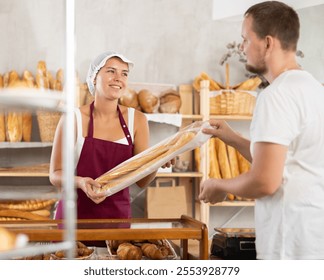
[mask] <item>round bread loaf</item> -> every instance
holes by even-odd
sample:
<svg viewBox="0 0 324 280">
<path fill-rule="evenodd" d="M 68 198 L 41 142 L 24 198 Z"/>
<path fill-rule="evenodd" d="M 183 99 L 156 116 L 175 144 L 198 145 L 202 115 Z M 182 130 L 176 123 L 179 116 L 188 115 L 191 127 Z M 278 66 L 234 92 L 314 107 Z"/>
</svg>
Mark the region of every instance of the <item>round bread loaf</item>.
<svg viewBox="0 0 324 280">
<path fill-rule="evenodd" d="M 159 112 L 162 113 L 178 113 L 180 109 L 181 105 L 181 101 L 179 93 L 176 91 L 171 89 L 167 91 L 161 93 L 160 97 L 160 101 Z"/>
<path fill-rule="evenodd" d="M 137 93 L 135 90 L 128 88 L 124 91 L 124 92 L 122 96 L 120 97 L 119 102 L 120 104 L 125 106 L 130 107 L 137 109 L 140 109 L 138 99 Z"/>
<path fill-rule="evenodd" d="M 142 109 L 143 112 L 148 113 L 153 113 L 157 111 L 159 103 L 159 98 L 150 91 L 146 89 L 143 89 L 139 91 L 138 96 L 139 104 Z"/>
</svg>

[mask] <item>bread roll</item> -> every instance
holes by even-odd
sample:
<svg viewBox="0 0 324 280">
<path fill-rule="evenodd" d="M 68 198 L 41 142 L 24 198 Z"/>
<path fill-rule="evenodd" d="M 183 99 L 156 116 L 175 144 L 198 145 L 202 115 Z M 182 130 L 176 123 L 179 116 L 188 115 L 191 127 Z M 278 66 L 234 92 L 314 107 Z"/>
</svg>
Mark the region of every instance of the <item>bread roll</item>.
<svg viewBox="0 0 324 280">
<path fill-rule="evenodd" d="M 119 102 L 120 104 L 125 106 L 134 108 L 140 110 L 140 109 L 137 92 L 135 90 L 128 88 L 127 88 L 122 95 L 119 100 Z"/>
<path fill-rule="evenodd" d="M 159 104 L 159 100 L 157 96 L 156 96 L 150 91 L 146 89 L 143 89 L 139 91 L 138 96 L 139 104 L 143 111 L 143 112 L 148 113 L 152 113 L 156 112 Z"/>
<path fill-rule="evenodd" d="M 169 250 L 164 246 L 158 246 L 155 244 L 150 243 L 146 243 L 141 246 L 141 248 L 144 256 L 145 256 L 150 259 L 155 260 L 161 260 L 166 259 L 169 254 Z"/>
<path fill-rule="evenodd" d="M 181 105 L 181 99 L 179 93 L 176 91 L 171 89 L 171 90 L 166 91 L 161 93 L 159 102 L 160 100 L 159 112 L 162 113 L 178 113 L 180 109 Z"/>
<path fill-rule="evenodd" d="M 117 251 L 117 255 L 120 260 L 138 260 L 142 259 L 142 249 L 130 243 L 123 243 L 119 245 Z"/>
</svg>

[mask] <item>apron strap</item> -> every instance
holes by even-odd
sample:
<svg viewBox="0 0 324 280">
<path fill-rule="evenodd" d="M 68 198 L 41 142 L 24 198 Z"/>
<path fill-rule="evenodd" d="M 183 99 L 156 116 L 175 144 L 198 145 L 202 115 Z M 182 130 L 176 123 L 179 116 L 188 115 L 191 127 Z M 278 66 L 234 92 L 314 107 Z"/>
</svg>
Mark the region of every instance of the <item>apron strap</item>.
<svg viewBox="0 0 324 280">
<path fill-rule="evenodd" d="M 130 133 L 124 119 L 120 110 L 119 106 L 117 104 L 117 109 L 119 117 L 120 123 L 124 132 L 126 138 L 130 146 L 131 144 L 132 146 L 132 141 Z M 90 117 L 88 131 L 88 135 L 86 135 L 90 138 L 93 138 L 93 118 L 94 100 L 90 105 Z"/>
<path fill-rule="evenodd" d="M 117 104 L 117 108 L 119 115 L 119 119 L 123 130 L 129 145 L 132 145 L 132 141 L 131 136 L 129 130 L 127 126 L 120 110 L 119 106 Z"/>
<path fill-rule="evenodd" d="M 88 134 L 87 136 L 90 138 L 93 138 L 93 114 L 94 104 L 94 100 L 90 105 L 90 117 L 89 121 Z"/>
</svg>

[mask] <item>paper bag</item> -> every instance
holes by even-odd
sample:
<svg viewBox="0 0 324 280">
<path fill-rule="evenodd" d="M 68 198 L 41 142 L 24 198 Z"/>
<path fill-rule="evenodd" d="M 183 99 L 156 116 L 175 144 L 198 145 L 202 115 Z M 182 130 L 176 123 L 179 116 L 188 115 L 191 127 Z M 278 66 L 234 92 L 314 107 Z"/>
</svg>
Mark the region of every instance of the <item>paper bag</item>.
<svg viewBox="0 0 324 280">
<path fill-rule="evenodd" d="M 187 213 L 187 198 L 185 186 L 176 186 L 175 179 L 158 178 L 156 181 L 156 186 L 152 186 L 147 188 L 146 210 L 147 214 L 147 218 L 180 218 L 180 216 Z M 167 186 L 160 186 L 164 182 L 172 182 Z"/>
</svg>

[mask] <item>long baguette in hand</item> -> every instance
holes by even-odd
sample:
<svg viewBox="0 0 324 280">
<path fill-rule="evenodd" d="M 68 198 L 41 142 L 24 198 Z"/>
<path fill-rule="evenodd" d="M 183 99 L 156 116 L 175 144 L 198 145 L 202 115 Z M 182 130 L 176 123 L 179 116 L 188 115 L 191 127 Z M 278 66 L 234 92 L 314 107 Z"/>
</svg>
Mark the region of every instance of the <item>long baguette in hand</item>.
<svg viewBox="0 0 324 280">
<path fill-rule="evenodd" d="M 113 187 L 130 178 L 140 173 L 148 168 L 153 164 L 171 154 L 185 145 L 189 142 L 195 137 L 196 133 L 192 131 L 184 131 L 178 133 L 166 143 L 163 143 L 150 150 L 144 151 L 142 156 L 139 154 L 133 159 L 128 160 L 125 164 L 122 164 L 118 167 L 112 170 L 107 172 L 101 176 L 96 179 L 102 186 L 100 190 L 101 192 Z"/>
</svg>

